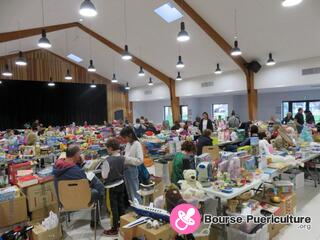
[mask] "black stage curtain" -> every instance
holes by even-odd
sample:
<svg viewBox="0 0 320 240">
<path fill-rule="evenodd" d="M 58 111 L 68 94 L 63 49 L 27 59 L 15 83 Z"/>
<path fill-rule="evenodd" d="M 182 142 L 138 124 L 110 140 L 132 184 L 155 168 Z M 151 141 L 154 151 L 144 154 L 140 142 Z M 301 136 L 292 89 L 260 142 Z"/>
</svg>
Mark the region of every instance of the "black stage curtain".
<svg viewBox="0 0 320 240">
<path fill-rule="evenodd" d="M 0 87 L 0 130 L 11 128 L 23 128 L 25 123 L 32 123 L 37 119 L 46 126 L 50 125 L 57 126 L 67 125 L 73 122 L 81 126 L 86 121 L 90 124 L 102 124 L 106 117 L 107 112 L 106 99 L 106 89 L 105 85 L 99 85 L 95 88 L 90 88 L 90 84 L 66 83 L 58 83 L 53 87 L 49 87 L 46 82 L 24 81 L 8 81 L 2 80 Z"/>
</svg>

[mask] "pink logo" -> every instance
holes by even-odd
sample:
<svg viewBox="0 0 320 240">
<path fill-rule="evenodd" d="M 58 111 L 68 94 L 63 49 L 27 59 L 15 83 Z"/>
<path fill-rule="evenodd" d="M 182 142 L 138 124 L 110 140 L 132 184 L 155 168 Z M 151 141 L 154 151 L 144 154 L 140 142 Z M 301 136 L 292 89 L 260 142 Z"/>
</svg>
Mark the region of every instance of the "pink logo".
<svg viewBox="0 0 320 240">
<path fill-rule="evenodd" d="M 201 217 L 199 211 L 193 205 L 189 204 L 180 204 L 173 209 L 170 215 L 170 224 L 171 226 L 177 233 L 182 234 L 187 234 L 194 233 L 198 228 L 201 222 Z"/>
</svg>

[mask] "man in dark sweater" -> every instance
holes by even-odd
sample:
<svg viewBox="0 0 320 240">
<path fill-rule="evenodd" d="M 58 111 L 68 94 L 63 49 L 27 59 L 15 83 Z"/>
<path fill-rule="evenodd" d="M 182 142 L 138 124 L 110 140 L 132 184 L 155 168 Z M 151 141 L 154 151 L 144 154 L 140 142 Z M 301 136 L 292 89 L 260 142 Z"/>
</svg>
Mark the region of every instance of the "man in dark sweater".
<svg viewBox="0 0 320 240">
<path fill-rule="evenodd" d="M 296 124 L 297 130 L 299 134 L 301 133 L 304 125 L 305 121 L 304 121 L 303 108 L 299 108 L 297 114 L 296 114 L 294 119 Z"/>
<path fill-rule="evenodd" d="M 125 213 L 125 206 L 124 202 L 125 192 L 124 178 L 123 178 L 125 158 L 120 155 L 120 145 L 116 139 L 109 139 L 106 144 L 107 149 L 110 156 L 103 162 L 102 169 L 102 176 L 105 180 L 105 187 L 107 191 L 107 207 L 111 214 L 112 228 L 103 232 L 108 236 L 114 236 L 118 235 L 118 230 L 120 226 L 120 216 Z"/>
<path fill-rule="evenodd" d="M 95 176 L 89 179 L 84 171 L 81 166 L 83 162 L 80 154 L 81 152 L 79 146 L 75 145 L 70 145 L 66 151 L 66 158 L 61 158 L 57 160 L 53 169 L 54 181 L 57 194 L 58 192 L 58 182 L 62 180 L 71 180 L 88 179 L 91 188 L 91 202 L 98 202 L 102 205 L 104 195 L 105 195 L 104 187 L 100 180 Z M 97 223 L 99 218 L 98 213 L 97 216 L 94 220 L 94 210 L 92 210 L 91 215 L 91 221 L 90 226 L 94 228 L 94 222 L 96 219 Z"/>
<path fill-rule="evenodd" d="M 212 133 L 213 132 L 209 129 L 205 129 L 203 132 L 203 133 L 198 139 L 196 147 L 197 149 L 197 154 L 198 156 L 202 154 L 203 147 L 206 146 L 210 146 L 214 145 L 212 143 L 212 139 L 210 137 Z"/>
</svg>

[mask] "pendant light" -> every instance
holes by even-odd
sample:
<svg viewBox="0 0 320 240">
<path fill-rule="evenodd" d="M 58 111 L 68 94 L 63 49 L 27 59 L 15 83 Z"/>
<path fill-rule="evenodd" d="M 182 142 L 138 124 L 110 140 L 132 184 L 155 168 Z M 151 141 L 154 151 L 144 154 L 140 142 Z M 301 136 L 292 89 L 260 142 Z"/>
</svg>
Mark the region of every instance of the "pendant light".
<svg viewBox="0 0 320 240">
<path fill-rule="evenodd" d="M 88 17 L 93 17 L 97 15 L 97 12 L 95 7 L 93 3 L 89 0 L 84 0 L 81 4 L 80 6 L 79 13 L 81 16 Z"/>
<path fill-rule="evenodd" d="M 177 81 L 181 81 L 182 79 L 180 72 L 178 72 L 178 74 L 176 78 Z"/>
<path fill-rule="evenodd" d="M 140 77 L 144 77 L 145 75 L 145 74 L 142 67 L 140 65 L 140 71 L 139 69 L 138 76 Z"/>
<path fill-rule="evenodd" d="M 42 48 L 47 49 L 52 47 L 50 46 L 52 46 L 50 42 L 46 36 L 46 32 L 44 28 L 42 31 L 42 37 L 39 39 L 38 44 L 39 47 Z"/>
<path fill-rule="evenodd" d="M 240 56 L 242 53 L 239 47 L 238 46 L 238 40 L 235 40 L 234 42 L 234 46 L 231 51 L 231 56 Z"/>
<path fill-rule="evenodd" d="M 2 82 L 0 79 L 0 84 L 1 86 Z"/>
<path fill-rule="evenodd" d="M 151 76 L 149 79 L 148 85 L 151 86 L 155 85 L 154 84 Z"/>
<path fill-rule="evenodd" d="M 273 58 L 272 53 L 269 53 L 269 57 L 266 63 L 267 66 L 272 66 L 276 64 L 275 60 Z"/>
<path fill-rule="evenodd" d="M 7 64 L 5 64 L 5 68 L 3 72 L 2 71 L 2 76 L 8 77 L 12 77 L 13 75 L 9 68 L 9 65 Z"/>
<path fill-rule="evenodd" d="M 48 84 L 49 87 L 54 87 L 55 85 L 55 84 L 50 76 L 50 80 Z"/>
<path fill-rule="evenodd" d="M 125 88 L 126 90 L 130 90 L 130 87 L 128 82 L 127 81 Z"/>
<path fill-rule="evenodd" d="M 300 2 L 301 4 L 303 0 L 283 0 L 282 2 L 282 6 L 285 7 L 292 7 L 300 4 Z"/>
<path fill-rule="evenodd" d="M 113 75 L 111 82 L 114 83 L 118 83 L 118 81 L 116 77 L 116 75 L 114 72 Z"/>
<path fill-rule="evenodd" d="M 124 48 L 124 52 L 123 50 L 121 58 L 126 61 L 131 60 L 132 58 L 131 54 L 129 52 L 127 42 L 127 21 L 126 4 L 126 0 L 124 0 L 124 27 L 125 39 L 125 43 L 126 43 Z"/>
<path fill-rule="evenodd" d="M 133 59 L 132 58 L 132 57 L 128 50 L 128 45 L 125 45 L 124 51 L 123 51 L 122 55 L 122 59 L 126 61 L 129 60 Z"/>
<path fill-rule="evenodd" d="M 70 74 L 70 70 L 68 69 L 67 68 L 67 72 L 65 76 L 65 80 L 72 80 L 72 75 Z"/>
<path fill-rule="evenodd" d="M 216 69 L 214 73 L 218 75 L 221 74 L 222 74 L 222 69 L 221 71 L 220 65 L 218 62 L 217 65 Z"/>
<path fill-rule="evenodd" d="M 38 46 L 41 48 L 46 48 L 44 49 L 51 48 L 52 45 L 51 44 L 46 35 L 46 30 L 44 29 L 42 29 L 42 33 L 41 37 L 38 42 Z M 44 8 L 44 0 L 42 0 L 42 23 L 44 27 L 45 25 Z"/>
<path fill-rule="evenodd" d="M 176 67 L 180 69 L 183 68 L 184 68 L 185 65 L 184 64 L 182 60 L 181 54 L 178 58 L 178 63 L 177 61 Z"/>
<path fill-rule="evenodd" d="M 182 22 L 180 24 L 180 32 L 179 32 L 177 37 L 177 41 L 181 42 L 185 42 L 189 40 L 190 38 L 189 34 L 188 33 L 185 29 L 185 24 L 186 23 Z"/>
<path fill-rule="evenodd" d="M 96 84 L 95 86 L 94 81 L 92 81 L 92 85 L 91 83 L 90 88 L 96 88 Z"/>
<path fill-rule="evenodd" d="M 96 69 L 93 64 L 93 60 L 91 58 L 90 63 L 88 67 L 88 72 L 96 72 Z"/>
<path fill-rule="evenodd" d="M 15 62 L 16 65 L 21 66 L 26 66 L 27 64 L 25 57 L 23 57 L 22 51 L 19 51 L 18 57 L 17 58 Z"/>
<path fill-rule="evenodd" d="M 235 35 L 234 46 L 231 50 L 230 54 L 232 55 L 230 56 L 240 56 L 242 53 L 238 45 L 239 45 L 238 42 L 238 38 L 237 21 L 237 12 L 235 8 L 234 13 L 234 19 Z"/>
</svg>

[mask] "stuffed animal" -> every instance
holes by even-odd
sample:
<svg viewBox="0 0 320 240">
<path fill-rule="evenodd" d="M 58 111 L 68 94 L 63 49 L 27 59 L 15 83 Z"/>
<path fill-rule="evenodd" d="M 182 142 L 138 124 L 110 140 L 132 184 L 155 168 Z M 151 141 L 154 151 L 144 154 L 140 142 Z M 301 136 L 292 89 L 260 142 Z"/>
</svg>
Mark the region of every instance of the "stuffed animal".
<svg viewBox="0 0 320 240">
<path fill-rule="evenodd" d="M 186 199 L 195 198 L 200 199 L 204 197 L 204 191 L 202 190 L 202 186 L 200 182 L 196 180 L 196 170 L 190 169 L 183 171 L 184 180 L 181 181 L 181 189 L 183 198 Z"/>
<path fill-rule="evenodd" d="M 174 208 L 178 205 L 184 203 L 186 203 L 181 195 L 178 187 L 174 184 L 169 184 L 171 185 L 166 186 L 165 193 L 165 209 L 170 212 L 171 212 L 173 208 Z"/>
</svg>

